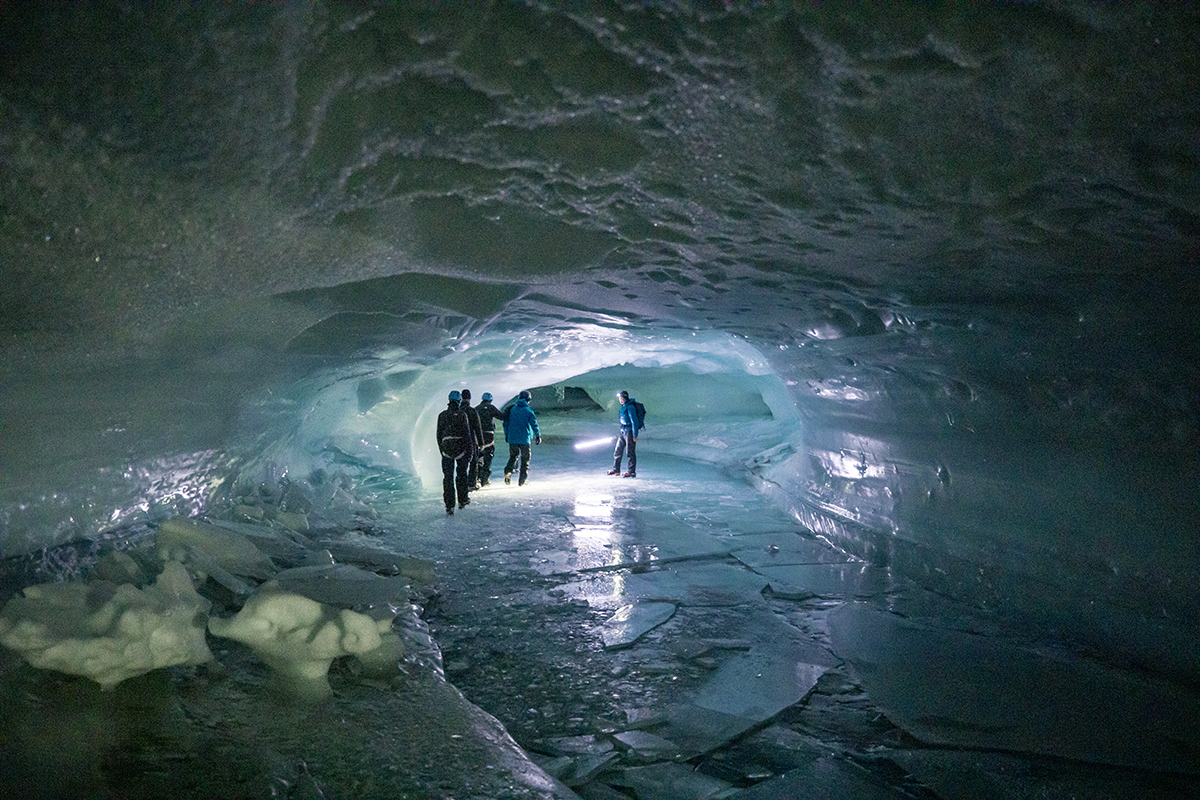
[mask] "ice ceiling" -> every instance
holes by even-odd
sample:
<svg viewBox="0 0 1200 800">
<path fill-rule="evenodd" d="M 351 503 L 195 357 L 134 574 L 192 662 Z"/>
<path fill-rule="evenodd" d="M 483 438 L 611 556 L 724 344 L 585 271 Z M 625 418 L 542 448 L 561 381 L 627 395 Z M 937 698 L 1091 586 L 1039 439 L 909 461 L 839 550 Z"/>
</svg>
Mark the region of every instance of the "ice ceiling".
<svg viewBox="0 0 1200 800">
<path fill-rule="evenodd" d="M 550 433 L 565 438 L 611 430 L 612 390 L 626 387 L 651 409 L 646 448 L 716 463 L 748 480 L 826 539 L 949 595 L 1040 621 L 1143 664 L 1195 681 L 1200 613 L 1197 267 L 1200 239 L 1200 18 L 1193 9 L 1135 6 L 682 8 L 465 5 L 450 7 L 11 7 L 0 9 L 0 366 L 2 547 L 6 556 L 108 534 L 172 513 L 198 513 L 230 475 L 299 479 L 349 463 L 417 493 L 433 490 L 432 422 L 449 389 L 465 386 L 505 399 L 523 387 L 579 386 L 607 412 L 551 416 Z"/>
</svg>

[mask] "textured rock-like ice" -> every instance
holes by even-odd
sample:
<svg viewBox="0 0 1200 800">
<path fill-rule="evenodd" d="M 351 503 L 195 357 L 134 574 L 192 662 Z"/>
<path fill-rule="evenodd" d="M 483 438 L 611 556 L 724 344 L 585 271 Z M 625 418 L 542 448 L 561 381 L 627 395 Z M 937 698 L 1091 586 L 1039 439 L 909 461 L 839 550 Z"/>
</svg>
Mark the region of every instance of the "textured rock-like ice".
<svg viewBox="0 0 1200 800">
<path fill-rule="evenodd" d="M 333 659 L 346 655 L 363 655 L 380 648 L 383 643 L 380 634 L 390 630 L 391 618 L 379 621 L 347 609 L 337 610 L 295 593 L 284 591 L 274 582 L 264 584 L 234 617 L 226 619 L 214 617 L 209 622 L 209 629 L 213 635 L 237 640 L 249 646 L 274 671 L 278 687 L 288 694 L 302 700 L 318 700 L 329 696 L 331 692 L 327 677 Z"/>
<path fill-rule="evenodd" d="M 86 676 L 108 690 L 127 679 L 163 667 L 181 664 L 203 664 L 213 659 L 204 636 L 204 623 L 211 603 L 198 595 L 182 565 L 169 560 L 153 585 L 142 590 L 129 583 L 118 586 L 108 582 L 63 582 L 26 587 L 22 596 L 8 602 L 0 615 L 0 643 L 20 653 L 34 667 Z"/>
<path fill-rule="evenodd" d="M 966 633 L 904 618 L 860 603 L 846 604 L 830 615 L 830 630 L 836 653 L 849 661 L 873 699 L 893 721 L 918 738 L 936 744 L 1029 752 L 1108 764 L 1165 771 L 1194 772 L 1200 770 L 1200 699 L 1174 686 L 1077 657 L 1042 651 L 1001 638 Z"/>
</svg>

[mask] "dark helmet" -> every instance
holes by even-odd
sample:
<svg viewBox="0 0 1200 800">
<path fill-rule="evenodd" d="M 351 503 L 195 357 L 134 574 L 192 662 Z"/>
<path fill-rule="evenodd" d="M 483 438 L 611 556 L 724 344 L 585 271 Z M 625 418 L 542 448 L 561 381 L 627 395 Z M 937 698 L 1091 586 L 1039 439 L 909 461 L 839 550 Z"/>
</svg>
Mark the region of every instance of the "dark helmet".
<svg viewBox="0 0 1200 800">
<path fill-rule="evenodd" d="M 467 400 L 471 399 L 471 393 L 469 389 L 464 388 L 461 392 L 461 396 L 463 400 Z"/>
<path fill-rule="evenodd" d="M 628 391 L 623 390 L 618 393 L 619 397 L 625 400 L 629 400 L 629 395 Z"/>
<path fill-rule="evenodd" d="M 531 400 L 531 393 L 527 390 L 523 390 L 519 393 L 518 398 L 528 401 Z"/>
</svg>

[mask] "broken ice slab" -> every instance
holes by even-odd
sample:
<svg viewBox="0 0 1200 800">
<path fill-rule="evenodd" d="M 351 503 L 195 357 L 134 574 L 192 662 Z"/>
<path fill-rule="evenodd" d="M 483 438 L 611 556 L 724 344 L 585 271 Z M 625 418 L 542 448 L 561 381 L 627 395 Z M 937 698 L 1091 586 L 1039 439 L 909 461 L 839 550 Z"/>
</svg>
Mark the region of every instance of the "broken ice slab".
<svg viewBox="0 0 1200 800">
<path fill-rule="evenodd" d="M 665 561 L 722 556 L 728 553 L 730 544 L 726 537 L 719 537 L 679 519 L 671 514 L 633 510 L 614 515 L 614 521 L 625 535 L 640 547 L 655 547 L 655 559 Z"/>
<path fill-rule="evenodd" d="M 825 756 L 756 785 L 732 797 L 738 800 L 778 800 L 782 798 L 804 798 L 814 800 L 841 800 L 848 797 L 857 800 L 903 800 L 913 795 L 886 786 L 853 762 L 831 756 Z"/>
<path fill-rule="evenodd" d="M 754 571 L 766 577 L 781 594 L 801 588 L 823 597 L 870 597 L 882 594 L 895 588 L 895 581 L 888 569 L 863 562 L 851 562 L 842 564 L 801 564 L 786 566 L 755 566 Z"/>
<path fill-rule="evenodd" d="M 891 720 L 919 739 L 936 744 L 1029 752 L 1118 766 L 1173 772 L 1200 772 L 1200 698 L 1173 685 L 1066 654 L 1039 651 L 1014 641 L 965 633 L 896 616 L 861 603 L 850 603 L 834 611 L 828 619 L 835 652 L 847 659 L 874 701 Z"/>
<path fill-rule="evenodd" d="M 578 736 L 556 737 L 540 741 L 538 745 L 538 749 L 550 755 L 558 756 L 567 755 L 600 754 L 611 752 L 613 748 L 612 742 L 606 738 L 593 735 L 582 735 Z"/>
<path fill-rule="evenodd" d="M 731 554 L 745 565 L 754 568 L 762 566 L 786 566 L 804 564 L 842 563 L 857 561 L 853 557 L 834 549 L 823 543 L 804 537 L 793 531 L 739 536 L 732 544 Z"/>
<path fill-rule="evenodd" d="M 824 672 L 838 665 L 835 657 L 822 646 L 799 637 L 794 630 L 771 614 L 764 616 L 759 639 L 748 652 L 734 654 L 725 660 L 689 703 L 671 710 L 666 727 L 658 731 L 662 736 L 678 743 L 689 757 L 713 750 L 769 720 L 807 696 Z"/>
<path fill-rule="evenodd" d="M 722 563 L 696 563 L 665 566 L 652 571 L 630 575 L 624 580 L 622 591 L 627 598 L 675 602 L 687 606 L 728 606 L 763 600 L 761 594 L 768 582 L 766 578 L 743 567 Z"/>
<path fill-rule="evenodd" d="M 731 796 L 728 792 L 733 788 L 732 784 L 696 771 L 694 767 L 678 763 L 668 762 L 619 770 L 606 777 L 606 784 L 633 790 L 637 798 L 654 798 L 658 800 L 709 800 Z"/>
<path fill-rule="evenodd" d="M 384 577 L 348 564 L 298 567 L 280 572 L 275 578 L 282 589 L 328 605 L 357 609 L 393 607 L 407 605 L 409 584 L 404 577 Z"/>
<path fill-rule="evenodd" d="M 634 730 L 618 733 L 612 736 L 618 747 L 626 754 L 626 758 L 635 762 L 650 763 L 657 761 L 671 760 L 682 755 L 679 746 L 674 742 L 657 735 L 643 731 Z"/>
<path fill-rule="evenodd" d="M 675 614 L 676 607 L 673 603 L 659 602 L 629 604 L 621 608 L 601 626 L 601 636 L 605 650 L 614 650 L 629 647 L 646 633 L 669 619 Z"/>
<path fill-rule="evenodd" d="M 836 665 L 836 660 L 826 651 L 816 644 L 764 642 L 755 646 L 748 652 L 738 654 L 726 660 L 701 688 L 691 702 L 698 706 L 763 722 L 803 699 L 816 684 L 822 674 Z"/>
</svg>

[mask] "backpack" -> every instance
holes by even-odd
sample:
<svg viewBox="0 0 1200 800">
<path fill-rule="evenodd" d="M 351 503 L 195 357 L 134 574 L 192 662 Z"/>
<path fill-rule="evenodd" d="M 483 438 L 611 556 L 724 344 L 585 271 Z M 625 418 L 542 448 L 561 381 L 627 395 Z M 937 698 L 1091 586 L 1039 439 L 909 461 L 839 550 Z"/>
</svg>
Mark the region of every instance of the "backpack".
<svg viewBox="0 0 1200 800">
<path fill-rule="evenodd" d="M 460 409 L 450 415 L 447 419 L 446 433 L 439 443 L 439 448 L 442 455 L 457 460 L 461 458 L 470 451 L 470 440 L 473 436 L 466 412 Z"/>
<path fill-rule="evenodd" d="M 634 400 L 632 401 L 638 422 L 638 429 L 640 430 L 646 427 L 645 422 L 646 410 L 644 405 L 638 401 Z"/>
</svg>

